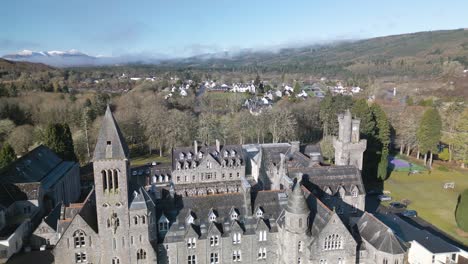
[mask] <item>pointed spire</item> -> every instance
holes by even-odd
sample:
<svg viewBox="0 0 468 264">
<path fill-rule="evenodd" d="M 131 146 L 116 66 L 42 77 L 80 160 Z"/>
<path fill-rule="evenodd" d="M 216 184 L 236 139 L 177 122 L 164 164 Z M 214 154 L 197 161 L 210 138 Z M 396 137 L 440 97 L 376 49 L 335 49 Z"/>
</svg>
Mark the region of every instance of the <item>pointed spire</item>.
<svg viewBox="0 0 468 264">
<path fill-rule="evenodd" d="M 310 211 L 303 193 L 301 187 L 300 177 L 296 177 L 296 183 L 295 183 L 288 199 L 288 202 L 286 210 L 291 213 L 300 214 L 308 214 Z"/>
<path fill-rule="evenodd" d="M 108 159 L 128 159 L 128 148 L 124 139 L 117 124 L 108 104 L 107 107 L 104 117 L 103 116 L 101 127 L 95 149 L 93 159 L 94 161 Z"/>
</svg>

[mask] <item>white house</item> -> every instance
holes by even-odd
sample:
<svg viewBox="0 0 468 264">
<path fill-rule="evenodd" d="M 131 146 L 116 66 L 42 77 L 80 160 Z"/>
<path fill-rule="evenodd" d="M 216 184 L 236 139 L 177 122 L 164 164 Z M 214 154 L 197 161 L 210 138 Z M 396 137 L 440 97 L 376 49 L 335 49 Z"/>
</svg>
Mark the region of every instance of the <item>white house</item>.
<svg viewBox="0 0 468 264">
<path fill-rule="evenodd" d="M 275 92 L 275 96 L 280 97 L 284 96 L 283 95 L 283 94 L 280 90 L 276 90 Z"/>
<path fill-rule="evenodd" d="M 353 87 L 352 86 L 351 91 L 353 94 L 361 92 L 362 89 L 361 88 L 357 86 L 358 87 Z"/>
<path fill-rule="evenodd" d="M 301 98 L 307 98 L 308 96 L 308 94 L 303 90 L 298 94 L 297 93 L 296 97 Z"/>
<path fill-rule="evenodd" d="M 253 84 L 233 84 L 232 89 L 233 92 L 239 92 L 244 93 L 246 92 L 255 93 L 256 88 L 255 87 Z"/>
</svg>

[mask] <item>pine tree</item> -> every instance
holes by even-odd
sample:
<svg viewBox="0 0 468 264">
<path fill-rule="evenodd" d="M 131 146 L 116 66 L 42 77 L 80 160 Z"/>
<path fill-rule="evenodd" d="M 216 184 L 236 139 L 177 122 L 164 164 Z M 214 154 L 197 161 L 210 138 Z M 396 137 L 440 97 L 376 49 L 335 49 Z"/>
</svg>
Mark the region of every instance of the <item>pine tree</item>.
<svg viewBox="0 0 468 264">
<path fill-rule="evenodd" d="M 7 143 L 5 143 L 0 150 L 0 170 L 8 166 L 9 164 L 15 160 L 16 160 L 16 155 L 11 145 Z"/>
<path fill-rule="evenodd" d="M 375 130 L 375 123 L 374 116 L 371 109 L 368 105 L 366 99 L 359 99 L 355 101 L 351 110 L 352 114 L 356 117 L 360 119 L 360 133 L 364 138 L 369 139 L 369 138 L 374 136 Z"/>
<path fill-rule="evenodd" d="M 301 84 L 300 86 L 299 82 L 296 82 L 293 89 L 294 89 L 294 93 L 297 94 L 299 94 L 300 93 L 302 88 L 301 89 Z"/>
<path fill-rule="evenodd" d="M 50 124 L 47 128 L 44 135 L 43 143 L 56 153 L 60 157 L 65 160 L 77 161 L 77 159 L 74 151 L 74 147 L 71 132 L 68 124 L 60 124 L 56 123 L 54 124 Z"/>
<path fill-rule="evenodd" d="M 390 135 L 390 124 L 386 115 L 384 111 L 377 104 L 373 104 L 372 109 L 373 115 L 375 116 L 376 126 L 376 137 L 378 141 L 378 145 L 380 146 L 380 159 L 377 170 L 377 178 L 384 181 L 387 177 L 388 157 L 389 153 Z"/>
<path fill-rule="evenodd" d="M 418 145 L 421 153 L 424 153 L 424 159 L 425 165 L 427 162 L 427 154 L 430 153 L 429 163 L 427 164 L 430 168 L 432 165 L 432 159 L 433 153 L 438 151 L 437 148 L 441 138 L 441 133 L 442 123 L 441 118 L 437 109 L 433 108 L 429 108 L 424 114 L 422 118 L 419 126 L 417 131 L 417 135 Z"/>
</svg>

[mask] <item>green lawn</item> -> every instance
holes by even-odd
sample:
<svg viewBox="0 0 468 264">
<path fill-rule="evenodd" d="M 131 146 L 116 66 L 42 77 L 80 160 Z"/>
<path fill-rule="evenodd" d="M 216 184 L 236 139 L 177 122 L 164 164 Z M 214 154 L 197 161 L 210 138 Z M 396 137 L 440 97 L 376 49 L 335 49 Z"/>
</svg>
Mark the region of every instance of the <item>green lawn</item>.
<svg viewBox="0 0 468 264">
<path fill-rule="evenodd" d="M 435 166 L 430 175 L 428 172 L 408 176 L 408 172 L 392 172 L 390 178 L 386 181 L 384 187 L 386 191 L 390 191 L 393 201 L 400 201 L 408 198 L 411 202 L 407 208 L 417 210 L 419 216 L 452 236 L 464 244 L 468 246 L 468 237 L 462 237 L 458 235 L 456 231 L 457 227 L 454 215 L 458 197 L 463 190 L 468 188 L 468 171 L 451 170 L 448 172 L 439 171 Z M 455 189 L 444 190 L 443 186 L 445 182 L 455 182 Z"/>
<path fill-rule="evenodd" d="M 134 167 L 144 165 L 148 163 L 150 163 L 154 161 L 161 163 L 169 163 L 170 161 L 170 157 L 165 157 L 167 156 L 160 157 L 159 154 L 155 154 L 151 155 L 146 155 L 133 158 L 131 158 L 131 166 Z"/>
</svg>

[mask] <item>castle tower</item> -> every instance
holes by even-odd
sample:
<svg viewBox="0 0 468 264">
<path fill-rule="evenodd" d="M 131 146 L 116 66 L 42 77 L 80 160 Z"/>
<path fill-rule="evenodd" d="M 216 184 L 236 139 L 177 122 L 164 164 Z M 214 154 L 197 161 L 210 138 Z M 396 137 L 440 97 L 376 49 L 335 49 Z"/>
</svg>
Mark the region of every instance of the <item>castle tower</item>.
<svg viewBox="0 0 468 264">
<path fill-rule="evenodd" d="M 101 246 L 101 263 L 131 263 L 129 256 L 128 242 L 129 236 L 129 214 L 128 195 L 129 169 L 128 148 L 108 105 L 105 115 L 103 119 L 94 153 L 93 160 L 94 177 L 96 200 L 96 206 L 98 222 L 98 229 Z"/>
<path fill-rule="evenodd" d="M 308 229 L 309 231 L 309 219 L 310 211 L 306 199 L 302 190 L 300 179 L 302 178 L 302 174 L 296 174 L 296 182 L 293 186 L 288 198 L 288 203 L 285 210 L 284 225 L 280 232 L 281 250 L 281 263 L 307 263 L 307 248 L 306 244 L 310 239 Z"/>
<path fill-rule="evenodd" d="M 362 170 L 363 154 L 366 149 L 366 140 L 360 138 L 360 119 L 352 119 L 349 109 L 343 114 L 338 115 L 339 128 L 338 137 L 333 139 L 333 143 L 335 151 L 335 165 L 353 165 Z"/>
</svg>

